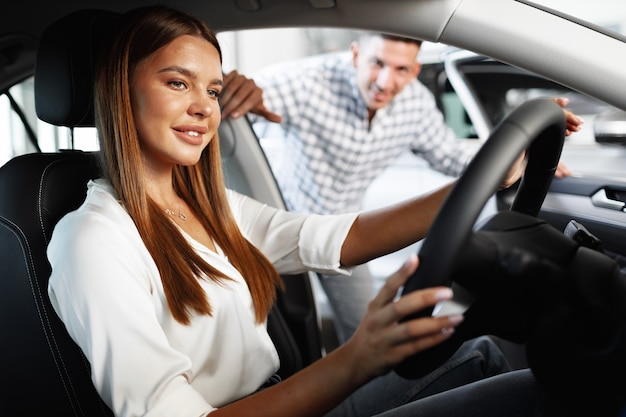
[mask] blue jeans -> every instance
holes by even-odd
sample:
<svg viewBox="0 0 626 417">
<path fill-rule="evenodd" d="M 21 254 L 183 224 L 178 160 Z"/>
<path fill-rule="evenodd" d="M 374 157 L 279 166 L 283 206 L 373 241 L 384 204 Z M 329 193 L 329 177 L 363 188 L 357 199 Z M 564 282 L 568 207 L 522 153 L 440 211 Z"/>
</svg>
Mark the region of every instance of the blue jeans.
<svg viewBox="0 0 626 417">
<path fill-rule="evenodd" d="M 478 381 L 415 401 L 385 412 L 376 415 L 376 417 L 482 417 L 571 417 L 576 414 L 567 413 L 548 401 L 529 368 L 504 373 Z"/>
<path fill-rule="evenodd" d="M 407 415 L 425 417 L 437 416 L 456 417 L 475 415 L 483 415 L 480 407 L 474 410 L 478 414 L 471 414 L 469 410 L 462 409 L 471 400 L 446 391 L 459 387 L 463 390 L 471 390 L 471 383 L 504 373 L 512 373 L 510 365 L 500 348 L 488 337 L 480 337 L 465 342 L 448 361 L 431 373 L 421 378 L 413 380 L 405 379 L 392 372 L 371 381 L 356 391 L 342 403 L 325 416 L 334 417 L 402 416 Z M 473 400 L 477 407 L 491 401 L 492 394 L 487 390 L 488 397 Z M 438 401 L 429 400 L 422 405 L 423 399 L 439 393 L 443 393 Z M 449 410 L 449 414 L 428 414 L 432 411 L 439 413 L 442 408 Z M 524 380 L 519 389 L 526 388 Z M 500 389 L 496 383 L 494 389 Z"/>
</svg>

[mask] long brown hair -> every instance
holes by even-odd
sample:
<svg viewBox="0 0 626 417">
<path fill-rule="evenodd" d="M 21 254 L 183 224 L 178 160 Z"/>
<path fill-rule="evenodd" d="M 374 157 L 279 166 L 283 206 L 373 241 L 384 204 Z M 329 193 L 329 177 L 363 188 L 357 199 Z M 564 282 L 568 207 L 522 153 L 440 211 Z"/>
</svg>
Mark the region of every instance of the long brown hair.
<svg viewBox="0 0 626 417">
<path fill-rule="evenodd" d="M 137 64 L 173 40 L 183 35 L 201 36 L 215 46 L 221 58 L 221 50 L 214 32 L 202 21 L 179 11 L 163 6 L 152 6 L 133 10 L 127 13 L 120 31 L 107 56 L 98 66 L 96 77 L 96 123 L 99 134 L 101 160 L 105 177 L 110 181 L 118 198 L 131 216 L 147 248 L 159 269 L 169 307 L 175 319 L 184 324 L 189 324 L 192 312 L 211 315 L 211 305 L 200 285 L 199 276 L 220 282 L 229 278 L 203 260 L 192 248 L 177 228 L 147 195 L 140 146 L 130 99 L 130 77 Z M 282 281 L 273 266 L 261 252 L 243 237 L 233 217 L 226 195 L 222 171 L 218 138 L 214 137 L 204 150 L 198 163 L 190 167 L 176 166 L 172 178 L 174 188 L 179 195 L 192 209 L 215 242 L 244 277 L 250 289 L 255 308 L 257 323 L 264 320 L 274 301 L 277 287 L 282 287 Z"/>
</svg>

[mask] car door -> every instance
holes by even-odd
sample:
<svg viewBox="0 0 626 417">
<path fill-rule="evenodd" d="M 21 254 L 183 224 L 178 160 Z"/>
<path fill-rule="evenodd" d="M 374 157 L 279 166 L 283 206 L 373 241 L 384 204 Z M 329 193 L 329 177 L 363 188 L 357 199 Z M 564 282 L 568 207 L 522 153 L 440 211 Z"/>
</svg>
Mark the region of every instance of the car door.
<svg viewBox="0 0 626 417">
<path fill-rule="evenodd" d="M 626 120 L 622 112 L 601 101 L 577 92 L 541 76 L 467 51 L 449 49 L 438 61 L 425 64 L 421 77 L 434 93 L 448 121 L 458 133 L 485 141 L 489 134 L 516 106 L 529 99 L 537 97 L 566 97 L 570 99 L 569 109 L 584 119 L 583 129 L 565 139 L 561 161 L 574 172 L 572 176 L 554 180 L 540 212 L 540 216 L 558 229 L 565 231 L 568 224 L 584 230 L 577 230 L 577 238 L 601 248 L 622 263 L 622 259 L 626 256 L 626 149 L 623 145 L 626 134 Z M 515 190 L 497 193 L 497 209 L 509 209 Z"/>
</svg>

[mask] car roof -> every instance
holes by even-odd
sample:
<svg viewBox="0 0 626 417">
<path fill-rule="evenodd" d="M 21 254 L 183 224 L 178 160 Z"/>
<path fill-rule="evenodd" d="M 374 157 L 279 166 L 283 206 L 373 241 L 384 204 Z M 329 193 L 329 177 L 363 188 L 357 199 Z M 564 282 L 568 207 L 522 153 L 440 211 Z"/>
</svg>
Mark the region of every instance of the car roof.
<svg viewBox="0 0 626 417">
<path fill-rule="evenodd" d="M 326 26 L 376 30 L 410 36 L 433 42 L 440 42 L 476 52 L 534 72 L 626 110 L 626 42 L 617 35 L 609 36 L 599 28 L 588 23 L 580 24 L 571 16 L 561 17 L 553 11 L 545 10 L 529 1 L 503 0 L 224 0 L 217 1 L 194 0 L 165 0 L 159 2 L 191 13 L 203 19 L 217 31 L 253 28 Z M 151 0 L 75 0 L 59 2 L 42 2 L 33 0 L 5 1 L 0 19 L 0 62 L 5 80 L 19 78 L 33 63 L 38 40 L 46 25 L 77 9 L 97 8 L 123 12 L 132 8 L 154 4 Z"/>
</svg>

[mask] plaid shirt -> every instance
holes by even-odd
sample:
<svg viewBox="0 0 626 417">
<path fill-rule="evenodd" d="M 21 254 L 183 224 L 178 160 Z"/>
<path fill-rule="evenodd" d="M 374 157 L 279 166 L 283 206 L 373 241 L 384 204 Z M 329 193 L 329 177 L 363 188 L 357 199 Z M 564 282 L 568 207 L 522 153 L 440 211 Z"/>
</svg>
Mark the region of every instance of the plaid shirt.
<svg viewBox="0 0 626 417">
<path fill-rule="evenodd" d="M 277 179 L 288 207 L 292 210 L 325 214 L 360 210 L 363 198 L 371 182 L 401 155 L 409 150 L 422 157 L 436 170 L 448 175 L 458 176 L 473 156 L 476 148 L 465 146 L 446 125 L 430 91 L 417 80 L 407 86 L 386 106 L 378 110 L 369 127 L 367 108 L 358 91 L 350 53 L 341 52 L 272 66 L 255 75 L 254 80 L 262 89 L 266 107 L 282 116 L 283 142 L 282 159 L 289 162 L 275 166 Z M 251 115 L 257 134 L 269 123 Z"/>
</svg>

